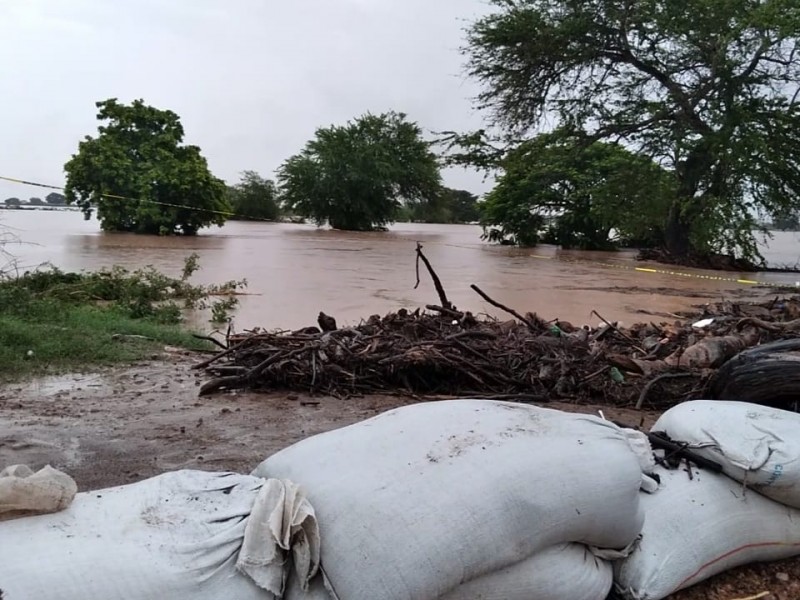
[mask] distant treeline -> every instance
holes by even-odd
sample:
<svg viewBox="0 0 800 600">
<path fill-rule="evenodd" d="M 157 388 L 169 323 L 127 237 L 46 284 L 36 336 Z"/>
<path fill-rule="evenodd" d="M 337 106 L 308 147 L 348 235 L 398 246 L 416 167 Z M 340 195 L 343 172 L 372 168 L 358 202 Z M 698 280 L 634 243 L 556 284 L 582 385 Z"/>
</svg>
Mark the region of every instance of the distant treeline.
<svg viewBox="0 0 800 600">
<path fill-rule="evenodd" d="M 66 200 L 65 195 L 53 192 L 47 195 L 44 200 L 38 197 L 31 197 L 26 201 L 16 197 L 12 197 L 5 199 L 4 203 L 5 207 L 10 208 L 25 206 L 66 206 Z"/>
</svg>

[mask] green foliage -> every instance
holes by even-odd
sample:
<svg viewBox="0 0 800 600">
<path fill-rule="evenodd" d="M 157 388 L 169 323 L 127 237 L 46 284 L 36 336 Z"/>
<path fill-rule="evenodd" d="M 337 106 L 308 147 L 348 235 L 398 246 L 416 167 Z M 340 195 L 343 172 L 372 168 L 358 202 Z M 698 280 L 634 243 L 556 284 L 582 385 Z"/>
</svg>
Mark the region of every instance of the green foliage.
<svg viewBox="0 0 800 600">
<path fill-rule="evenodd" d="M 78 152 L 64 165 L 67 173 L 66 201 L 79 204 L 88 220 L 95 208 L 103 230 L 165 235 L 174 234 L 195 235 L 199 229 L 215 224 L 221 226 L 230 210 L 226 197 L 224 183 L 212 175 L 197 146 L 183 145 L 184 130 L 177 115 L 171 111 L 153 108 L 138 100 L 129 105 L 120 104 L 114 98 L 96 104 L 99 109 L 98 118 L 102 123 L 96 138 L 88 136 L 79 145 Z"/>
<path fill-rule="evenodd" d="M 45 201 L 50 205 L 57 206 L 61 206 L 66 204 L 66 197 L 62 194 L 56 192 L 52 192 L 46 196 Z"/>
<path fill-rule="evenodd" d="M 207 347 L 180 327 L 185 308 L 211 309 L 213 322 L 223 322 L 237 303 L 235 293 L 247 283 L 243 281 L 233 281 L 211 286 L 192 285 L 187 280 L 200 267 L 195 253 L 187 259 L 180 279 L 167 276 L 150 267 L 131 271 L 118 267 L 97 272 L 70 273 L 52 269 L 30 272 L 18 277 L 0 278 L 0 378 L 48 369 L 62 370 L 90 365 L 137 360 L 145 357 L 164 344 L 200 349 Z M 214 296 L 222 296 L 221 300 L 210 301 Z"/>
<path fill-rule="evenodd" d="M 440 193 L 428 202 L 420 202 L 401 207 L 396 220 L 401 221 L 431 223 L 468 223 L 480 220 L 480 210 L 477 196 L 466 190 L 457 190 L 449 188 L 442 188 Z"/>
<path fill-rule="evenodd" d="M 314 139 L 308 142 L 302 152 L 288 159 L 280 168 L 278 177 L 286 207 L 298 215 L 311 218 L 319 225 L 329 223 L 333 228 L 365 231 L 384 226 L 394 219 L 402 202 L 410 205 L 434 200 L 440 189 L 439 165 L 418 125 L 407 121 L 404 114 L 391 112 L 380 115 L 368 114 L 344 125 L 318 129 Z"/>
<path fill-rule="evenodd" d="M 665 216 L 674 193 L 670 174 L 647 158 L 634 154 L 617 144 L 585 141 L 558 131 L 538 136 L 508 153 L 502 164 L 504 171 L 495 188 L 486 197 L 483 216 L 484 237 L 493 241 L 507 240 L 520 245 L 533 245 L 541 240 L 568 248 L 591 249 L 612 249 L 618 244 L 635 242 L 650 245 L 661 241 L 659 227 Z"/>
<path fill-rule="evenodd" d="M 772 223 L 772 228 L 784 231 L 800 231 L 800 211 L 784 211 L 774 216 Z"/>
<path fill-rule="evenodd" d="M 445 201 L 450 210 L 451 222 L 456 223 L 468 223 L 478 221 L 481 216 L 480 207 L 477 196 L 466 190 L 458 190 L 446 188 L 443 193 L 445 197 Z"/>
<path fill-rule="evenodd" d="M 491 0 L 497 10 L 470 26 L 466 51 L 469 72 L 484 85 L 478 104 L 491 113 L 492 123 L 509 138 L 529 137 L 531 131 L 552 122 L 573 131 L 587 131 L 595 140 L 614 140 L 659 162 L 673 174 L 675 195 L 664 222 L 666 250 L 679 257 L 726 248 L 749 258 L 757 257 L 750 216 L 757 211 L 769 216 L 800 205 L 800 107 L 798 103 L 800 6 L 795 0 L 707 0 L 628 2 L 617 0 Z"/>
<path fill-rule="evenodd" d="M 4 203 L 7 207 L 19 208 L 21 205 L 21 201 L 19 198 L 13 197 L 5 200 Z"/>
<path fill-rule="evenodd" d="M 234 186 L 228 187 L 227 191 L 233 214 L 230 218 L 244 220 L 257 220 L 276 221 L 281 215 L 276 184 L 271 180 L 265 179 L 253 171 L 243 171 L 240 183 Z"/>
<path fill-rule="evenodd" d="M 29 205 L 34 206 L 41 206 L 45 205 L 45 203 L 41 198 L 35 197 L 31 197 L 28 202 Z"/>
<path fill-rule="evenodd" d="M 211 296 L 231 295 L 246 285 L 246 281 L 230 281 L 221 285 L 201 286 L 192 284 L 187 280 L 199 268 L 197 255 L 193 254 L 186 260 L 181 278 L 172 278 L 149 266 L 132 271 L 119 266 L 94 272 L 64 272 L 55 268 L 28 272 L 18 277 L 6 277 L 0 281 L 0 313 L 24 317 L 35 317 L 35 312 L 43 306 L 51 304 L 64 305 L 88 305 L 112 308 L 130 318 L 138 319 L 145 318 L 161 323 L 176 324 L 182 320 L 182 310 L 209 308 Z"/>
</svg>

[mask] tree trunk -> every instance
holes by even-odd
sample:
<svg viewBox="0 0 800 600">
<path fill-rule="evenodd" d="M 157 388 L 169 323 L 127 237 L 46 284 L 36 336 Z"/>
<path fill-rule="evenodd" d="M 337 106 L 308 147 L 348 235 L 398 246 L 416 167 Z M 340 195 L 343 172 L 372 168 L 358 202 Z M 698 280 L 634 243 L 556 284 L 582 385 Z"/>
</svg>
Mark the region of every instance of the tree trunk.
<svg viewBox="0 0 800 600">
<path fill-rule="evenodd" d="M 688 257 L 691 251 L 690 232 L 690 225 L 687 221 L 681 214 L 681 200 L 677 199 L 672 205 L 668 214 L 664 237 L 665 248 L 668 254 L 676 258 L 683 258 Z"/>
</svg>

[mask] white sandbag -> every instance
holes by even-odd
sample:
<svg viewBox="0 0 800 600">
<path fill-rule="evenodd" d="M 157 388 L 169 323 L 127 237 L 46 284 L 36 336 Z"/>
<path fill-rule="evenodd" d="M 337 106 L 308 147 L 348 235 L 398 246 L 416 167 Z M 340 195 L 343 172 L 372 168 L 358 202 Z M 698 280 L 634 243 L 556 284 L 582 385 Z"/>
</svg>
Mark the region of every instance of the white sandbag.
<svg viewBox="0 0 800 600">
<path fill-rule="evenodd" d="M 674 440 L 685 442 L 698 454 L 721 464 L 725 474 L 772 499 L 800 509 L 800 414 L 744 402 L 699 400 L 680 404 L 663 414 L 651 430 L 665 432 Z"/>
<path fill-rule="evenodd" d="M 641 539 L 630 556 L 615 563 L 615 585 L 624 598 L 639 600 L 660 600 L 681 589 L 687 588 L 723 571 L 749 563 L 783 559 L 800 554 L 800 511 L 776 502 L 745 488 L 739 483 L 723 475 L 693 468 L 692 481 L 684 469 L 670 471 L 659 467 L 657 473 L 662 479 L 660 490 L 650 495 L 642 493 L 642 503 L 646 516 Z"/>
<path fill-rule="evenodd" d="M 47 465 L 35 473 L 25 465 L 13 465 L 0 471 L 0 520 L 33 514 L 45 514 L 60 511 L 69 506 L 77 492 L 77 486 L 74 480 L 68 475 Z"/>
<path fill-rule="evenodd" d="M 638 457 L 623 430 L 599 418 L 503 402 L 458 400 L 419 404 L 390 411 L 363 422 L 301 441 L 264 461 L 253 473 L 258 476 L 292 479 L 305 489 L 318 517 L 322 544 L 321 566 L 339 599 L 434 599 L 462 584 L 513 565 L 547 548 L 567 542 L 578 542 L 601 548 L 623 548 L 636 538 L 643 522 L 638 495 L 642 473 Z"/>
<path fill-rule="evenodd" d="M 523 561 L 459 586 L 450 592 L 433 600 L 604 600 L 611 590 L 613 583 L 612 563 L 596 557 L 584 546 L 577 544 L 562 544 L 544 550 Z M 322 581 L 318 577 L 311 589 L 304 592 L 291 579 L 287 592 L 286 600 L 335 600 L 334 596 L 326 590 Z"/>
<path fill-rule="evenodd" d="M 562 544 L 542 551 L 525 560 L 461 585 L 443 596 L 438 600 L 603 600 L 608 596 L 613 584 L 613 572 L 611 563 L 595 556 L 586 547 L 579 544 Z"/>
<path fill-rule="evenodd" d="M 291 547 L 296 538 L 300 538 L 300 551 L 293 558 L 318 556 L 319 548 L 314 546 L 316 526 L 306 501 L 290 482 L 267 482 L 255 477 L 229 473 L 212 473 L 188 470 L 168 473 L 135 484 L 78 494 L 69 508 L 54 514 L 23 518 L 0 523 L 0 586 L 4 600 L 108 600 L 119 597 L 128 600 L 216 600 L 223 597 L 241 600 L 271 600 L 275 596 L 266 589 L 281 589 L 287 557 L 283 547 Z M 295 579 L 306 580 L 317 571 L 314 563 L 306 573 L 294 574 Z M 277 560 L 282 569 L 275 569 L 271 560 Z"/>
</svg>

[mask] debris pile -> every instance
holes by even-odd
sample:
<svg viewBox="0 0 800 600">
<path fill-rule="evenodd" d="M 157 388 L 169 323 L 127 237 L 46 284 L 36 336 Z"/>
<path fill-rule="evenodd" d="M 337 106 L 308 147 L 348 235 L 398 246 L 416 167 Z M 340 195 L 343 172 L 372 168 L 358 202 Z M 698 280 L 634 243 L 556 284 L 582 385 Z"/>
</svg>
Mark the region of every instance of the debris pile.
<svg viewBox="0 0 800 600">
<path fill-rule="evenodd" d="M 669 323 L 640 323 L 624 329 L 594 313 L 602 324 L 598 327 L 576 327 L 564 321 L 546 321 L 532 312 L 524 315 L 493 300 L 475 284 L 471 286 L 484 300 L 512 315 L 514 320 L 502 321 L 457 310 L 449 301 L 439 279 L 418 244 L 416 257 L 428 268 L 441 303 L 411 312 L 403 309 L 382 317 L 374 315 L 354 327 L 338 328 L 333 318 L 320 312 L 319 326 L 288 332 L 253 331 L 228 336 L 225 350 L 195 366 L 214 376 L 201 387 L 201 395 L 227 389 L 288 390 L 325 394 L 337 397 L 364 394 L 387 394 L 438 395 L 545 402 L 549 400 L 582 401 L 664 408 L 706 392 L 708 382 L 719 367 L 743 350 L 766 342 L 800 337 L 800 296 L 754 304 L 723 302 L 708 305 Z"/>
</svg>

